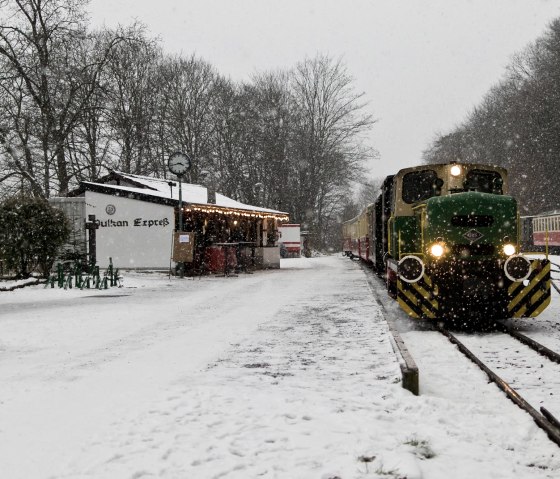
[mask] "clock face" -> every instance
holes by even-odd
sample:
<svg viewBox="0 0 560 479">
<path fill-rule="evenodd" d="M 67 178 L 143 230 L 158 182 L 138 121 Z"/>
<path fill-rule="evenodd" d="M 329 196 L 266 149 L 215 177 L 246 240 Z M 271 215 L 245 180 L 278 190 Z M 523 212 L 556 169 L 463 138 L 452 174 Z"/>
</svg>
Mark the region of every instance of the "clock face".
<svg viewBox="0 0 560 479">
<path fill-rule="evenodd" d="M 180 152 L 176 152 L 171 155 L 168 161 L 169 170 L 173 173 L 177 175 L 182 175 L 190 168 L 191 164 L 190 158 L 184 153 Z"/>
</svg>

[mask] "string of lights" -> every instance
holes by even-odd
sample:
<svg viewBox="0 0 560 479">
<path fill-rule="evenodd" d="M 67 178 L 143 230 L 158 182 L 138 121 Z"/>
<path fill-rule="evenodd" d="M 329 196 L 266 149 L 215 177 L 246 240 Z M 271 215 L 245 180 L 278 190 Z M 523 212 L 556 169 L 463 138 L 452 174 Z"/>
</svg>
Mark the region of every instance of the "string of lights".
<svg viewBox="0 0 560 479">
<path fill-rule="evenodd" d="M 285 214 L 275 214 L 267 212 L 249 211 L 232 208 L 211 206 L 191 205 L 185 205 L 182 211 L 187 213 L 194 212 L 220 214 L 230 216 L 265 219 L 275 218 L 279 221 L 289 221 L 289 216 Z"/>
</svg>

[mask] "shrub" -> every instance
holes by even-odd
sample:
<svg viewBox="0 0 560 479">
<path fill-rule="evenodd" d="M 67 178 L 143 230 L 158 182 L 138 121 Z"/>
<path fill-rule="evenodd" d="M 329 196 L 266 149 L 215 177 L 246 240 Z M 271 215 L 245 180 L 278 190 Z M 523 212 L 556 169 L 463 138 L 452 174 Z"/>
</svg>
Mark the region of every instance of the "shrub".
<svg viewBox="0 0 560 479">
<path fill-rule="evenodd" d="M 51 207 L 46 200 L 38 198 L 24 198 L 19 197 L 9 199 L 0 205 L 0 257 L 4 262 L 5 268 L 15 272 L 17 278 L 28 278 L 33 271 L 40 270 L 44 276 L 47 276 L 61 247 L 69 237 L 70 231 L 69 225 L 63 212 Z"/>
</svg>

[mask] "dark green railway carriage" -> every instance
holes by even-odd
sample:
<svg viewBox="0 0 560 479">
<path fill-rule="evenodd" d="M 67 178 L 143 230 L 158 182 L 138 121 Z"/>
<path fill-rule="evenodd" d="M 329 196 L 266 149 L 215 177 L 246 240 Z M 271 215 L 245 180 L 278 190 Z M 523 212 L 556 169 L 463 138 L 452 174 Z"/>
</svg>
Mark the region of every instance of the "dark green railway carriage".
<svg viewBox="0 0 560 479">
<path fill-rule="evenodd" d="M 389 292 L 399 304 L 411 317 L 488 319 L 512 317 L 534 317 L 541 313 L 550 302 L 550 263 L 545 259 L 528 259 L 520 250 L 518 207 L 515 199 L 507 194 L 507 174 L 505 169 L 486 165 L 449 163 L 404 169 L 385 183 L 378 202 L 386 207 L 376 209 L 372 219 L 373 247 L 377 257 L 383 256 L 383 262 L 375 262 L 378 272 L 382 266 Z"/>
</svg>

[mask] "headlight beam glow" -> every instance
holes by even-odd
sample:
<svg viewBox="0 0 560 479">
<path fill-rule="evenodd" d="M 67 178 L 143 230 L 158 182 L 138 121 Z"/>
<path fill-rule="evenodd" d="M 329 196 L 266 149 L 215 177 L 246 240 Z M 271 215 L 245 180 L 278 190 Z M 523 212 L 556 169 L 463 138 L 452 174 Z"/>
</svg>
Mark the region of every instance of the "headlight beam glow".
<svg viewBox="0 0 560 479">
<path fill-rule="evenodd" d="M 438 258 L 442 256 L 444 252 L 444 248 L 442 244 L 440 243 L 434 243 L 430 248 L 430 252 L 434 257 Z"/>
<path fill-rule="evenodd" d="M 451 175 L 456 177 L 460 175 L 462 170 L 460 165 L 452 165 L 450 171 Z"/>
</svg>

